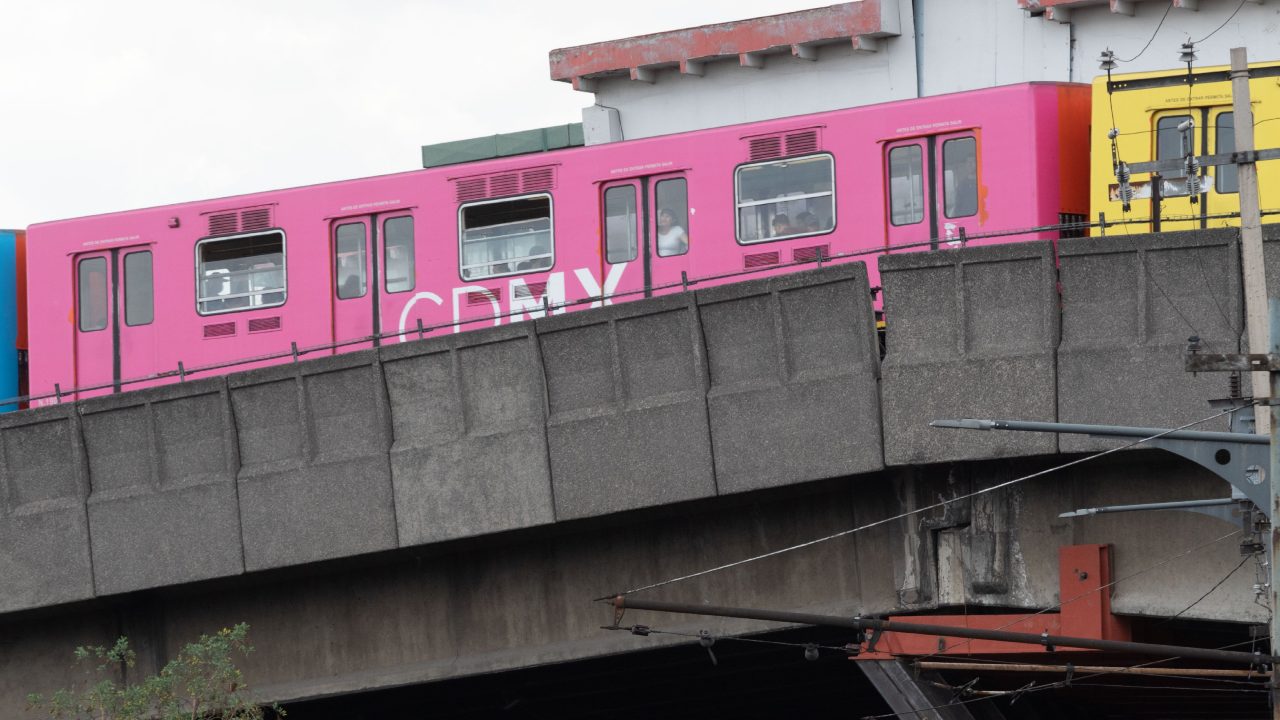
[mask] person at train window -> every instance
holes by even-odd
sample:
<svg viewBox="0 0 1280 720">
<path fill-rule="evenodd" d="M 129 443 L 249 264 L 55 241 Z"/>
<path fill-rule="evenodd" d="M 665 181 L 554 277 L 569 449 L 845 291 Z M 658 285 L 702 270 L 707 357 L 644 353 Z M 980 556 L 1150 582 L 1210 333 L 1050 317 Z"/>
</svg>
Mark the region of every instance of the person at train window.
<svg viewBox="0 0 1280 720">
<path fill-rule="evenodd" d="M 226 309 L 226 299 L 216 299 L 230 294 L 230 286 L 229 271 L 224 268 L 213 268 L 206 270 L 202 297 L 209 299 L 201 301 L 203 311 L 208 312 Z"/>
<path fill-rule="evenodd" d="M 363 277 L 356 258 L 351 255 L 346 255 L 341 258 L 338 270 L 339 298 L 343 299 L 359 297 L 364 294 Z"/>
<path fill-rule="evenodd" d="M 538 257 L 549 254 L 546 246 L 539 244 L 535 244 L 529 249 L 528 253 L 529 259 L 522 262 L 517 265 L 517 271 L 534 271 L 549 268 L 551 264 L 551 258 L 547 257 Z"/>
<path fill-rule="evenodd" d="M 688 251 L 688 237 L 683 227 L 678 224 L 674 212 L 668 208 L 663 208 L 658 211 L 657 236 L 657 247 L 659 256 L 667 256 L 682 255 Z"/>
<path fill-rule="evenodd" d="M 771 222 L 773 233 L 773 237 L 781 237 L 797 233 L 792 227 L 790 217 L 783 213 L 778 213 L 773 218 Z"/>
<path fill-rule="evenodd" d="M 808 233 L 820 232 L 823 230 L 822 223 L 814 213 L 807 211 L 799 213 L 796 217 L 797 231 Z"/>
</svg>

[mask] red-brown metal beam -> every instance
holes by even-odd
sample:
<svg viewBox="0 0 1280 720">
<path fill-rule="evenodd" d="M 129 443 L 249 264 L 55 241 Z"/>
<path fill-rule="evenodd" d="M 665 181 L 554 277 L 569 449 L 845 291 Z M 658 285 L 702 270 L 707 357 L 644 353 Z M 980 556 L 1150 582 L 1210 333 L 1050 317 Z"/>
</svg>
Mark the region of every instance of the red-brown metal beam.
<svg viewBox="0 0 1280 720">
<path fill-rule="evenodd" d="M 664 32 L 553 50 L 549 54 L 551 79 L 579 84 L 592 76 L 611 74 L 635 76 L 637 70 L 658 67 L 680 67 L 683 72 L 687 62 L 718 58 L 754 56 L 765 51 L 780 48 L 791 54 L 796 47 L 803 47 L 810 53 L 816 44 L 851 41 L 857 46 L 859 38 L 873 38 L 900 34 L 896 4 L 887 5 L 883 0 L 863 0 L 796 12 Z"/>
</svg>

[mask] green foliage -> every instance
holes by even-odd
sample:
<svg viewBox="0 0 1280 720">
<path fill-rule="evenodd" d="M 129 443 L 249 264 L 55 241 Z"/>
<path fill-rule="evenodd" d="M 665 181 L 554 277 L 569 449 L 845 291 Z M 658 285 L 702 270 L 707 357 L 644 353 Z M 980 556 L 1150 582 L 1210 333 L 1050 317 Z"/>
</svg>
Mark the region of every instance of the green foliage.
<svg viewBox="0 0 1280 720">
<path fill-rule="evenodd" d="M 254 650 L 248 643 L 248 624 L 241 623 L 232 628 L 225 628 L 213 635 L 204 635 L 196 642 L 187 645 L 155 675 L 133 682 L 120 682 L 121 670 L 135 666 L 136 656 L 123 636 L 111 646 L 79 647 L 74 650 L 75 663 L 84 669 L 85 679 L 80 685 L 45 696 L 36 693 L 28 696 L 29 706 L 55 720 L 264 720 L 264 710 L 250 699 L 241 672 L 236 665 L 236 656 L 246 656 Z M 275 717 L 284 717 L 283 709 L 273 708 Z"/>
</svg>

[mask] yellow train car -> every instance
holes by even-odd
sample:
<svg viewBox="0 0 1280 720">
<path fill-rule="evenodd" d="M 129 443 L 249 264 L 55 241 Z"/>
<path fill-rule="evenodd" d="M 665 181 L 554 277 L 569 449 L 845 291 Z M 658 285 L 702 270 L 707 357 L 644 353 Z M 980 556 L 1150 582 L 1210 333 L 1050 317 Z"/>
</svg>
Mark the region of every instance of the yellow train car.
<svg viewBox="0 0 1280 720">
<path fill-rule="evenodd" d="M 1162 173 L 1158 189 L 1153 186 L 1151 173 L 1131 173 L 1130 183 L 1133 193 L 1129 212 L 1123 210 L 1113 159 L 1111 128 L 1116 128 L 1116 157 L 1128 165 L 1156 160 L 1178 160 L 1184 157 L 1188 140 L 1197 156 L 1235 152 L 1234 119 L 1229 66 L 1196 68 L 1189 83 L 1186 69 L 1138 73 L 1097 77 L 1092 87 L 1090 218 L 1097 223 L 1100 211 L 1108 222 L 1126 221 L 1121 225 L 1106 228 L 1106 234 L 1138 234 L 1152 231 L 1153 190 L 1159 189 L 1161 231 L 1240 225 L 1237 170 L 1232 166 L 1204 166 L 1192 175 L 1199 178 L 1198 189 L 1183 169 Z M 1255 149 L 1280 148 L 1280 61 L 1251 64 L 1250 93 L 1255 126 Z M 1280 215 L 1266 215 L 1266 210 L 1280 210 L 1280 159 L 1257 162 L 1264 222 L 1280 222 Z"/>
</svg>

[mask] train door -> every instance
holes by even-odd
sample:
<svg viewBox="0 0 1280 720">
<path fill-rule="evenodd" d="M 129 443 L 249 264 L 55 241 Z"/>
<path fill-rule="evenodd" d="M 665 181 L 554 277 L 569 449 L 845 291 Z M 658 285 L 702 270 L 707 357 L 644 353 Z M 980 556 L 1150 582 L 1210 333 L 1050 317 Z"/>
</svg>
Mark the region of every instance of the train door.
<svg viewBox="0 0 1280 720">
<path fill-rule="evenodd" d="M 75 308 L 75 385 L 86 390 L 77 394 L 78 399 L 132 388 L 128 382 L 153 373 L 155 360 L 153 258 L 150 246 L 141 245 L 73 255 L 73 270 L 76 279 Z"/>
<path fill-rule="evenodd" d="M 956 246 L 962 243 L 963 238 L 974 233 L 978 228 L 979 193 L 977 138 L 972 132 L 941 135 L 931 138 L 934 148 L 935 182 L 932 195 L 934 216 L 940 233 L 933 236 L 949 246 Z"/>
<path fill-rule="evenodd" d="M 393 307 L 396 295 L 413 289 L 416 284 L 413 219 L 409 214 L 400 213 L 392 215 L 375 215 L 337 219 L 331 222 L 331 269 L 333 316 L 333 339 L 336 353 L 380 345 L 382 336 L 398 331 L 397 317 L 400 307 Z"/>
<path fill-rule="evenodd" d="M 646 274 L 650 289 L 659 294 L 684 291 L 689 266 L 688 255 L 690 245 L 692 213 L 688 201 L 688 181 L 684 173 L 673 173 L 647 178 L 647 185 L 649 238 L 647 243 Z"/>
<path fill-rule="evenodd" d="M 687 276 L 691 213 L 688 202 L 688 182 L 683 172 L 608 183 L 602 187 L 602 235 L 604 243 L 602 282 L 612 287 L 615 295 L 627 294 L 648 296 L 681 291 Z"/>
<path fill-rule="evenodd" d="M 1205 215 L 1236 214 L 1240 213 L 1239 184 L 1236 165 L 1223 165 L 1208 168 L 1207 173 L 1211 178 L 1206 181 L 1207 197 L 1203 211 Z M 1208 121 L 1206 125 L 1209 129 L 1207 154 L 1222 154 L 1235 152 L 1234 115 L 1230 108 L 1220 107 L 1208 109 Z M 1224 226 L 1232 222 L 1224 218 L 1210 224 Z"/>
<path fill-rule="evenodd" d="M 1208 227 L 1210 216 L 1239 212 L 1238 181 L 1236 167 L 1228 165 L 1200 168 L 1200 187 L 1193 203 L 1186 172 L 1163 172 L 1161 187 L 1162 201 L 1161 206 L 1162 230 L 1181 230 Z M 1188 151 L 1202 155 L 1234 152 L 1234 114 L 1228 106 L 1160 111 L 1154 114 L 1154 157 L 1158 160 L 1182 160 Z M 1183 131 L 1184 123 L 1194 121 L 1194 129 L 1189 133 Z"/>
<path fill-rule="evenodd" d="M 642 247 L 647 236 L 645 220 L 647 214 L 643 202 L 645 184 L 638 179 L 604 184 L 601 191 L 602 223 L 601 233 L 604 244 L 601 273 L 602 288 L 606 278 L 616 274 L 619 278 L 613 286 L 615 294 L 635 297 L 642 293 L 647 295 L 648 288 L 643 261 L 637 262 L 647 251 Z"/>
<path fill-rule="evenodd" d="M 1190 140 L 1193 152 L 1200 154 L 1204 135 L 1200 120 L 1202 114 L 1199 110 L 1179 109 L 1155 113 L 1152 118 L 1156 129 L 1153 134 L 1154 156 L 1156 160 L 1180 160 L 1188 150 L 1185 144 Z M 1191 200 L 1187 175 L 1181 171 L 1162 173 L 1161 197 L 1162 230 L 1182 230 L 1200 227 L 1198 216 L 1201 212 L 1203 197 L 1198 193 L 1195 204 Z M 1188 121 L 1195 121 L 1194 131 L 1188 134 L 1181 129 Z M 1146 213 L 1139 212 L 1137 216 L 1144 217 Z"/>
<path fill-rule="evenodd" d="M 885 161 L 887 184 L 886 190 L 889 221 L 886 225 L 886 247 L 889 251 L 896 247 L 928 242 L 939 237 L 932 200 L 933 176 L 933 144 L 930 138 L 918 138 L 913 140 L 891 143 L 886 146 Z"/>
<path fill-rule="evenodd" d="M 963 238 L 977 229 L 979 199 L 977 165 L 977 139 L 971 131 L 905 140 L 887 144 L 885 152 L 885 170 L 888 219 L 886 237 L 887 249 L 910 245 L 919 250 L 926 241 L 932 249 L 960 245 Z"/>
</svg>

